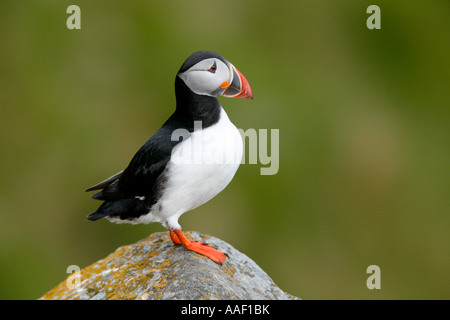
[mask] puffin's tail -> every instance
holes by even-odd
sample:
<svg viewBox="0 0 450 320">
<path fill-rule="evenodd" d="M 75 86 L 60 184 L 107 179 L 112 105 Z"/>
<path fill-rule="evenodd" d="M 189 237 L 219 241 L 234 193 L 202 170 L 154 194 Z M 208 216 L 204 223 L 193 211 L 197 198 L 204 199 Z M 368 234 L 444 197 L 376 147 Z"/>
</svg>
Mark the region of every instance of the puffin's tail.
<svg viewBox="0 0 450 320">
<path fill-rule="evenodd" d="M 87 220 L 91 221 L 95 221 L 110 215 L 112 211 L 108 210 L 111 206 L 111 203 L 105 201 L 105 202 L 101 204 L 99 208 L 95 211 L 91 213 L 87 216 Z"/>
<path fill-rule="evenodd" d="M 91 221 L 95 221 L 105 217 L 107 216 L 106 214 L 96 211 L 91 213 L 87 216 L 87 220 Z"/>
<path fill-rule="evenodd" d="M 147 204 L 147 199 L 144 197 L 130 197 L 128 198 L 121 199 L 114 201 L 106 201 L 102 203 L 98 209 L 87 216 L 87 219 L 91 221 L 95 221 L 105 217 L 116 217 L 120 219 L 125 220 L 134 219 L 146 214 L 150 211 L 150 207 Z"/>
</svg>

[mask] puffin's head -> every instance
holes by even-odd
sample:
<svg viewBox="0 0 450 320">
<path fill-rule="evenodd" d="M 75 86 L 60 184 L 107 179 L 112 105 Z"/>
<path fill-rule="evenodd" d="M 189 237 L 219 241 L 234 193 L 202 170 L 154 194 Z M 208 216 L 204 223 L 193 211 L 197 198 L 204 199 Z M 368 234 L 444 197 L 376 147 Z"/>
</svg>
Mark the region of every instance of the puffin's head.
<svg viewBox="0 0 450 320">
<path fill-rule="evenodd" d="M 177 77 L 181 78 L 190 90 L 199 95 L 213 96 L 214 97 L 221 95 L 227 97 L 237 97 L 253 99 L 252 91 L 248 82 L 244 76 L 229 62 L 223 58 L 220 54 L 209 51 L 198 51 L 189 56 L 185 61 L 178 72 Z"/>
</svg>

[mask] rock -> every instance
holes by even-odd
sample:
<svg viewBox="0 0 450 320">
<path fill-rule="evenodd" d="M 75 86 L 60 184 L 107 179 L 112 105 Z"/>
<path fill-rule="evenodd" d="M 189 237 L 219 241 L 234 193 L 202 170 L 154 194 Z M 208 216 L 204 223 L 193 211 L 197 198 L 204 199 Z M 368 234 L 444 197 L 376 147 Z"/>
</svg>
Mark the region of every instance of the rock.
<svg viewBox="0 0 450 320">
<path fill-rule="evenodd" d="M 224 241 L 214 237 L 200 234 L 196 232 L 186 232 L 187 237 L 208 243 L 227 253 L 229 258 L 220 266 L 204 256 L 185 250 L 182 246 L 173 244 L 167 231 L 153 234 L 137 243 L 120 247 L 107 257 L 81 270 L 77 284 L 76 274 L 69 275 L 68 279 L 43 295 L 40 299 L 88 299 L 95 300 L 118 299 L 143 299 L 147 300 L 168 299 L 222 299 L 226 300 L 235 299 L 298 299 L 277 287 L 271 279 L 256 263 Z"/>
</svg>

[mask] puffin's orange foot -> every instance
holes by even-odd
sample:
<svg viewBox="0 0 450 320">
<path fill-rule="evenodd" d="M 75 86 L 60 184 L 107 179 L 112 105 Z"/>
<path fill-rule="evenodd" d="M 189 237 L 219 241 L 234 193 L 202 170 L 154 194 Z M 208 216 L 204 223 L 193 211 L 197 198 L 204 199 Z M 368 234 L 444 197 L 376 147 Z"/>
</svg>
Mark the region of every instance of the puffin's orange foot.
<svg viewBox="0 0 450 320">
<path fill-rule="evenodd" d="M 205 256 L 209 258 L 220 265 L 224 262 L 227 256 L 222 252 L 207 244 L 191 240 L 190 244 L 187 246 L 185 246 L 186 249 L 200 254 Z"/>
<path fill-rule="evenodd" d="M 172 241 L 176 244 L 182 244 L 185 249 L 198 253 L 205 256 L 209 258 L 215 262 L 221 265 L 225 260 L 227 256 L 222 252 L 207 244 L 200 242 L 187 239 L 186 236 L 182 233 L 181 229 L 175 230 L 170 229 L 170 234 Z"/>
</svg>

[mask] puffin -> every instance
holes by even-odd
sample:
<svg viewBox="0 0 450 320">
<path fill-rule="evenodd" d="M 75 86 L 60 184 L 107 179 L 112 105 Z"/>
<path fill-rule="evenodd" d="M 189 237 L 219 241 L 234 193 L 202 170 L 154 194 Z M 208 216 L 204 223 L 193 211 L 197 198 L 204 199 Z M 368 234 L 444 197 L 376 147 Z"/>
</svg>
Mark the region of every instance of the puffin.
<svg viewBox="0 0 450 320">
<path fill-rule="evenodd" d="M 155 134 L 139 149 L 125 169 L 86 190 L 91 191 L 98 190 L 92 198 L 103 202 L 96 210 L 87 216 L 87 220 L 94 221 L 104 218 L 115 223 L 145 224 L 158 222 L 168 229 L 174 245 L 182 245 L 185 249 L 207 257 L 219 265 L 225 261 L 227 255 L 213 246 L 187 238 L 183 232 L 178 221 L 181 215 L 206 203 L 222 191 L 232 180 L 241 162 L 243 151 L 242 137 L 219 102 L 218 96 L 236 98 L 253 99 L 252 89 L 243 74 L 220 54 L 210 51 L 199 51 L 190 55 L 184 62 L 175 77 L 175 88 L 176 104 L 175 111 Z"/>
</svg>

